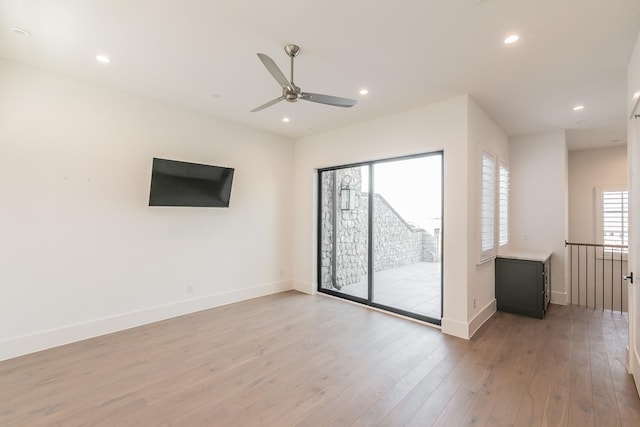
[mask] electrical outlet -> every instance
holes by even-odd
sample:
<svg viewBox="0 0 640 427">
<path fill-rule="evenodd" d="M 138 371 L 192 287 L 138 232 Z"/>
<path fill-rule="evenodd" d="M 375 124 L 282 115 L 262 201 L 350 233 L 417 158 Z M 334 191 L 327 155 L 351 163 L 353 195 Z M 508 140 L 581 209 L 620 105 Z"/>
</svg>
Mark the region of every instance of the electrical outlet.
<svg viewBox="0 0 640 427">
<path fill-rule="evenodd" d="M 473 302 L 473 307 L 475 310 L 476 306 L 476 300 L 474 297 Z"/>
<path fill-rule="evenodd" d="M 190 284 L 188 285 L 187 286 L 187 291 L 189 294 L 193 294 L 194 292 L 194 285 Z"/>
</svg>

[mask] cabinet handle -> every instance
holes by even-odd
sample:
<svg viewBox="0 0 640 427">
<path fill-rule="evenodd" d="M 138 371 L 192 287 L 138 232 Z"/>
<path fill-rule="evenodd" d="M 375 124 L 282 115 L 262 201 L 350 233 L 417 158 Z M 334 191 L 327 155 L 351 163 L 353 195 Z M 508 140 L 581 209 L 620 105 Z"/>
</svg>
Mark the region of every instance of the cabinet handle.
<svg viewBox="0 0 640 427">
<path fill-rule="evenodd" d="M 632 284 L 633 284 L 633 272 L 629 273 L 629 275 L 625 276 L 623 274 L 622 278 L 628 281 Z"/>
</svg>

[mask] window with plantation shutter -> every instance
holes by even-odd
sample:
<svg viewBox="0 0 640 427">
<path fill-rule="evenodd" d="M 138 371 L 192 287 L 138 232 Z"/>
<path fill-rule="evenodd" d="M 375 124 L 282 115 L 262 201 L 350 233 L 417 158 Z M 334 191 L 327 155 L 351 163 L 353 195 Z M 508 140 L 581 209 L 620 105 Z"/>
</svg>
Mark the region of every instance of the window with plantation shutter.
<svg viewBox="0 0 640 427">
<path fill-rule="evenodd" d="M 628 210 L 629 206 L 628 193 L 627 189 L 605 189 L 600 190 L 600 197 L 602 213 L 601 216 L 601 223 L 602 243 L 614 245 L 628 245 Z M 610 248 L 609 251 L 617 253 L 627 253 L 627 248 Z"/>
<path fill-rule="evenodd" d="M 496 185 L 496 162 L 495 157 L 485 152 L 482 156 L 481 209 L 481 261 L 489 258 L 495 255 L 495 213 L 496 201 L 495 197 Z"/>
<path fill-rule="evenodd" d="M 505 245 L 509 242 L 508 223 L 509 211 L 508 207 L 509 197 L 509 171 L 506 165 L 500 163 L 499 172 L 499 245 L 501 246 Z"/>
</svg>

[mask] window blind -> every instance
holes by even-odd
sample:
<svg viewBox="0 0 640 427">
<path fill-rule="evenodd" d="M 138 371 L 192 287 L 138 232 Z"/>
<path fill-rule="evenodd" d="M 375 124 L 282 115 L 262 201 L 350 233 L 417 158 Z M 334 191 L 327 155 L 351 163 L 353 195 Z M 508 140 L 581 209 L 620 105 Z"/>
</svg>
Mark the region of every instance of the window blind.
<svg viewBox="0 0 640 427">
<path fill-rule="evenodd" d="M 483 152 L 482 163 L 482 180 L 481 203 L 481 249 L 483 258 L 490 256 L 495 248 L 495 159 L 490 155 Z"/>
<path fill-rule="evenodd" d="M 502 246 L 507 244 L 509 240 L 508 229 L 508 221 L 509 183 L 509 171 L 506 166 L 501 164 L 499 170 L 499 245 Z"/>
<path fill-rule="evenodd" d="M 628 191 L 602 191 L 602 211 L 603 233 L 603 243 L 615 245 L 628 245 Z M 627 252 L 627 249 L 614 249 L 615 252 Z"/>
</svg>

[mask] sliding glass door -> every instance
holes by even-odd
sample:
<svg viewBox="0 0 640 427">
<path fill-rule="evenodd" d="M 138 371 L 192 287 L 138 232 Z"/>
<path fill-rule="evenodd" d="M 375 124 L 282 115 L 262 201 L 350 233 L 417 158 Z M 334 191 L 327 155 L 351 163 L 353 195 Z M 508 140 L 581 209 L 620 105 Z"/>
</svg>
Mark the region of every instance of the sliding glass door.
<svg viewBox="0 0 640 427">
<path fill-rule="evenodd" d="M 443 152 L 428 154 L 324 169 L 319 171 L 319 246 L 318 255 L 320 291 L 439 324 L 442 313 L 442 174 Z"/>
<path fill-rule="evenodd" d="M 368 165 L 332 169 L 320 172 L 320 222 L 319 275 L 320 289 L 349 295 L 364 302 L 368 299 L 369 232 L 368 227 L 369 216 L 368 172 Z"/>
</svg>

